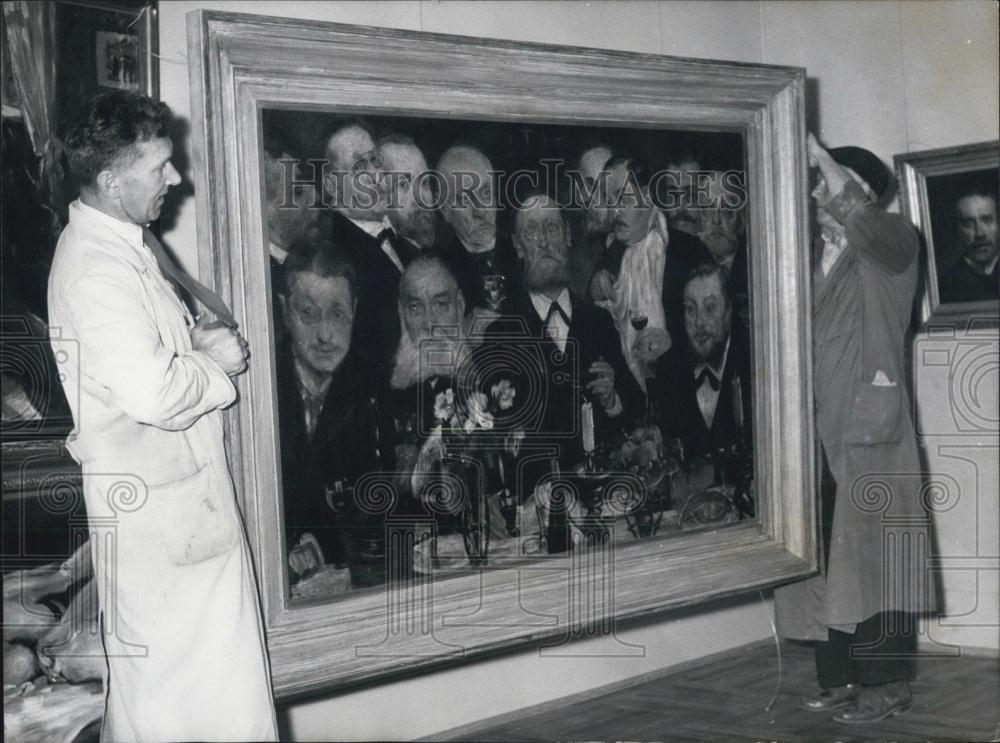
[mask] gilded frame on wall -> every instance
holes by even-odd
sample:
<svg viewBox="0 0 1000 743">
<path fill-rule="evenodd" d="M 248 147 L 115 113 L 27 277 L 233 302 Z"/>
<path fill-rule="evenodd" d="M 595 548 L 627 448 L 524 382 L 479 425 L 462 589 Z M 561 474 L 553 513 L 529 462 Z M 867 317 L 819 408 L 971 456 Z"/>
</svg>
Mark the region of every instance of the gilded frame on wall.
<svg viewBox="0 0 1000 743">
<path fill-rule="evenodd" d="M 283 550 L 274 353 L 263 350 L 252 355 L 250 373 L 238 378 L 241 402 L 228 414 L 231 463 L 257 565 L 277 697 L 285 699 L 349 686 L 533 643 L 556 645 L 622 621 L 812 575 L 818 566 L 814 480 L 804 106 L 804 69 L 729 63 L 481 39 L 195 10 L 188 17 L 193 140 L 201 272 L 230 303 L 253 349 L 274 349 L 271 298 L 262 197 L 262 110 L 281 109 L 539 123 L 740 132 L 744 138 L 753 306 L 755 427 L 758 518 L 721 529 L 637 542 L 603 553 L 602 584 L 606 600 L 581 613 L 571 599 L 593 575 L 575 569 L 571 560 L 525 562 L 514 567 L 468 572 L 446 580 L 397 584 L 320 603 L 291 603 Z"/>
<path fill-rule="evenodd" d="M 952 271 L 963 260 L 957 221 L 957 202 L 970 194 L 982 192 L 993 199 L 994 224 L 996 219 L 996 203 L 1000 172 L 1000 141 L 994 141 L 894 155 L 894 165 L 900 185 L 902 209 L 921 233 L 926 251 L 926 267 L 921 319 L 925 322 L 966 325 L 970 320 L 995 326 L 1000 318 L 1000 296 L 994 293 L 991 299 L 966 287 Z"/>
</svg>

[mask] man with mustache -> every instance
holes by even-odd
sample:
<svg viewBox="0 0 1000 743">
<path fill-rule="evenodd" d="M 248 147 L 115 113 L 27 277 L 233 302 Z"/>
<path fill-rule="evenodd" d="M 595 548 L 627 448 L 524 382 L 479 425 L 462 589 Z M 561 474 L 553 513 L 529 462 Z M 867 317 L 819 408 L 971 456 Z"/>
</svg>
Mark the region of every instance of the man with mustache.
<svg viewBox="0 0 1000 743">
<path fill-rule="evenodd" d="M 435 243 L 438 216 L 434 208 L 434 195 L 431 190 L 431 179 L 426 176 L 428 169 L 423 153 L 410 137 L 398 133 L 381 137 L 377 145 L 387 173 L 387 215 L 395 230 L 419 250 L 431 248 Z"/>
<path fill-rule="evenodd" d="M 961 255 L 943 274 L 939 281 L 940 303 L 997 300 L 1000 296 L 1000 272 L 998 268 L 998 250 L 1000 246 L 1000 232 L 998 228 L 998 201 L 996 192 L 991 193 L 984 189 L 970 189 L 959 196 L 956 202 L 956 229 Z"/>
<path fill-rule="evenodd" d="M 518 488 L 526 497 L 543 476 L 551 471 L 551 459 L 558 460 L 562 468 L 573 468 L 582 461 L 584 451 L 580 419 L 581 403 L 590 402 L 593 408 L 597 441 L 631 422 L 642 408 L 641 393 L 628 370 L 613 323 L 607 314 L 569 291 L 569 231 L 562 212 L 555 200 L 542 193 L 527 197 L 516 213 L 513 243 L 523 264 L 522 281 L 512 294 L 510 311 L 489 326 L 482 344 L 473 351 L 485 388 L 501 378 L 512 379 L 519 400 L 538 402 L 520 406 L 518 421 L 506 423 L 523 430 L 535 451 L 548 450 L 551 456 L 526 462 L 521 470 L 525 478 Z"/>
<path fill-rule="evenodd" d="M 748 258 L 745 227 L 745 191 L 743 187 L 743 173 L 735 171 L 714 171 L 710 174 L 708 193 L 708 204 L 701 206 L 693 212 L 698 224 L 697 236 L 706 246 L 717 264 L 726 269 L 726 290 L 733 303 L 736 315 L 745 329 L 749 329 L 749 307 Z"/>
<path fill-rule="evenodd" d="M 358 583 L 356 557 L 366 524 L 351 497 L 351 488 L 363 474 L 378 470 L 379 458 L 374 405 L 364 389 L 365 370 L 358 354 L 352 351 L 352 333 L 357 305 L 355 272 L 339 250 L 316 232 L 294 242 L 284 264 L 278 297 L 287 334 L 276 348 L 276 370 L 286 535 L 291 583 L 310 576 L 325 565 L 350 568 L 354 583 Z M 345 579 L 340 588 L 349 587 Z"/>
<path fill-rule="evenodd" d="M 637 381 L 644 386 L 646 378 L 651 375 L 650 363 L 660 356 L 671 344 L 682 342 L 684 337 L 682 294 L 685 277 L 698 264 L 711 261 L 711 255 L 699 239 L 679 231 L 669 232 L 664 216 L 654 204 L 649 189 L 652 174 L 645 163 L 635 157 L 617 157 L 609 161 L 608 197 L 611 216 L 611 243 L 602 262 L 605 275 L 602 290 L 594 297 L 611 312 L 621 339 L 622 350 Z M 645 318 L 646 325 L 636 329 L 630 321 L 635 317 Z"/>
<path fill-rule="evenodd" d="M 675 231 L 681 231 L 691 235 L 698 235 L 699 221 L 693 210 L 697 199 L 697 191 L 694 174 L 702 171 L 699 158 L 691 148 L 678 149 L 669 159 L 667 169 L 672 175 L 671 199 L 664 210 L 670 228 Z"/>
<path fill-rule="evenodd" d="M 456 145 L 445 151 L 438 160 L 437 168 L 444 191 L 441 213 L 452 234 L 442 236 L 442 253 L 458 283 L 466 302 L 467 310 L 475 310 L 478 317 L 493 317 L 502 309 L 514 279 L 514 259 L 510 244 L 497 231 L 497 204 L 493 180 L 494 171 L 488 158 L 478 149 L 465 145 Z"/>
<path fill-rule="evenodd" d="M 693 459 L 714 455 L 721 450 L 732 452 L 751 435 L 751 391 L 749 338 L 741 326 L 733 327 L 731 302 L 726 285 L 726 270 L 716 263 L 704 263 L 695 268 L 688 277 L 683 292 L 685 335 L 689 343 L 675 345 L 656 362 L 655 381 L 650 386 L 658 423 L 665 438 L 678 438 L 683 445 L 686 458 Z M 752 447 L 744 446 L 740 451 L 752 451 Z"/>
<path fill-rule="evenodd" d="M 324 171 L 325 202 L 331 205 L 321 220 L 320 228 L 332 243 L 341 247 L 357 272 L 359 305 L 354 330 L 355 349 L 369 359 L 377 372 L 369 378 L 386 375 L 400 333 L 395 307 L 400 274 L 418 251 L 410 242 L 398 236 L 387 215 L 387 187 L 382 156 L 376 147 L 370 127 L 360 119 L 336 122 L 323 140 L 328 166 Z"/>
</svg>

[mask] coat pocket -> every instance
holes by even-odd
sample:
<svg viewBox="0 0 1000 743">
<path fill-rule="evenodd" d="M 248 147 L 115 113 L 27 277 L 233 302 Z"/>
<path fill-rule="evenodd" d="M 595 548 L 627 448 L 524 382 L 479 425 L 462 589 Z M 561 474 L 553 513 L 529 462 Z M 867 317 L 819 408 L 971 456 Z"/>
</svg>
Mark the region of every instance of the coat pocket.
<svg viewBox="0 0 1000 743">
<path fill-rule="evenodd" d="M 238 543 L 239 535 L 238 517 L 234 505 L 224 499 L 230 490 L 219 485 L 212 465 L 205 465 L 192 476 L 150 487 L 148 497 L 155 517 L 154 526 L 158 542 L 170 563 L 176 566 L 194 565 L 212 559 L 228 552 Z"/>
<path fill-rule="evenodd" d="M 861 383 L 855 386 L 854 402 L 844 441 L 849 444 L 881 444 L 898 442 L 902 436 L 901 415 L 902 393 L 899 385 L 887 386 L 874 385 L 869 383 Z"/>
</svg>

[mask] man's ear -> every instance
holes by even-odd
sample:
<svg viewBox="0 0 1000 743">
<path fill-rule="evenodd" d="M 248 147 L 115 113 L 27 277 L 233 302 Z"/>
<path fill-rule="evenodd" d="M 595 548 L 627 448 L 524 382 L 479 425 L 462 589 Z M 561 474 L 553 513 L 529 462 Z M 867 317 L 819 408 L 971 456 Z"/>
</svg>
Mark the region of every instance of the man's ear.
<svg viewBox="0 0 1000 743">
<path fill-rule="evenodd" d="M 323 174 L 323 183 L 324 191 L 332 197 L 334 207 L 339 206 L 339 183 L 337 175 L 335 172 L 327 172 Z"/>
<path fill-rule="evenodd" d="M 95 186 L 102 197 L 115 200 L 119 199 L 121 194 L 118 179 L 114 172 L 106 169 L 99 172 L 95 179 Z"/>
</svg>

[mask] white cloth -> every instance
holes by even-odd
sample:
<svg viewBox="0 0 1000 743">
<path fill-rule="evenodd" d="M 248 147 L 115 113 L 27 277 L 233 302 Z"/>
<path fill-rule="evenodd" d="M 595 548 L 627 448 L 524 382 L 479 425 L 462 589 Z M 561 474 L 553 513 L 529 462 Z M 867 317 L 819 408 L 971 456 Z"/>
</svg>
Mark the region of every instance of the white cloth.
<svg viewBox="0 0 1000 743">
<path fill-rule="evenodd" d="M 824 245 L 821 260 L 821 269 L 824 277 L 827 276 L 837 260 L 846 248 L 846 242 L 841 243 L 828 240 L 824 238 Z"/>
<path fill-rule="evenodd" d="M 289 251 L 277 245 L 273 242 L 269 240 L 269 254 L 279 265 L 284 263 L 288 256 Z"/>
<path fill-rule="evenodd" d="M 636 357 L 633 347 L 638 331 L 631 326 L 630 312 L 645 314 L 648 328 L 666 329 L 665 316 L 662 302 L 663 278 L 667 246 L 666 228 L 658 222 L 664 218 L 656 211 L 653 225 L 642 240 L 628 247 L 624 252 L 618 277 L 614 284 L 615 299 L 610 303 L 602 303 L 612 314 L 621 342 L 622 351 L 629 368 L 640 385 L 645 390 L 646 378 L 653 374 L 648 364 Z"/>
<path fill-rule="evenodd" d="M 546 332 L 557 345 L 561 352 L 565 352 L 568 338 L 569 325 L 557 311 L 549 319 L 549 311 L 553 301 L 557 302 L 567 318 L 572 319 L 572 305 L 568 288 L 564 288 L 554 301 L 541 293 L 530 292 L 529 296 L 536 311 L 545 325 Z"/>
<path fill-rule="evenodd" d="M 369 220 L 361 220 L 349 218 L 354 224 L 371 236 L 377 238 L 383 231 L 387 229 L 395 231 L 387 217 L 384 217 L 381 221 Z M 382 251 L 387 255 L 402 274 L 404 267 L 391 241 L 387 238 L 383 238 L 380 243 Z"/>
<path fill-rule="evenodd" d="M 55 252 L 48 288 L 50 334 L 57 359 L 67 352 L 59 367 L 76 426 L 67 446 L 82 466 L 85 498 L 108 657 L 107 702 L 103 735 L 104 740 L 275 740 L 275 717 L 257 590 L 225 454 L 221 409 L 236 400 L 235 387 L 222 369 L 205 355 L 192 350 L 190 332 L 193 320 L 142 241 L 141 227 L 119 221 L 76 200 Z"/>
</svg>

